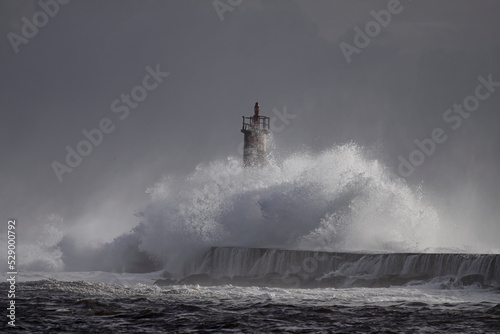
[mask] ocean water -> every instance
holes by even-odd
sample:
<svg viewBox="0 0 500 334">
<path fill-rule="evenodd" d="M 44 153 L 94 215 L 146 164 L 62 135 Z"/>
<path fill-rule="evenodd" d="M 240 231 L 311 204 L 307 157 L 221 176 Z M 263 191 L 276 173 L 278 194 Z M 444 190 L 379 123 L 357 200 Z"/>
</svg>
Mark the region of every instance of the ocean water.
<svg viewBox="0 0 500 334">
<path fill-rule="evenodd" d="M 20 256 L 17 260 L 19 273 L 16 278 L 16 328 L 6 330 L 33 333 L 123 332 L 128 333 L 187 332 L 394 333 L 500 333 L 500 252 L 498 244 L 486 244 L 471 237 L 471 230 L 481 228 L 480 221 L 472 221 L 469 231 L 449 219 L 425 187 L 409 184 L 356 144 L 345 144 L 316 154 L 296 153 L 282 159 L 269 158 L 269 166 L 262 169 L 243 169 L 240 158 L 233 157 L 200 165 L 186 176 L 167 175 L 146 191 L 150 197 L 150 204 L 135 211 L 139 221 L 135 228 L 103 245 L 93 245 L 92 235 L 64 233 L 64 220 L 55 213 L 42 222 L 38 240 L 19 241 Z M 7 305 L 7 275 L 1 274 L 2 304 Z"/>
<path fill-rule="evenodd" d="M 482 288 L 476 285 L 466 286 L 448 286 L 436 282 L 423 284 L 377 288 L 354 287 L 346 288 L 319 288 L 305 289 L 249 286 L 243 287 L 233 285 L 205 286 L 194 284 L 175 284 L 160 287 L 152 284 L 164 274 L 160 272 L 144 274 L 117 274 L 102 272 L 31 272 L 19 274 L 15 329 L 9 328 L 7 332 L 46 333 L 155 333 L 159 332 L 172 333 L 278 333 L 282 332 L 295 333 L 500 333 L 500 290 L 493 288 Z M 6 283 L 1 283 L 2 290 L 6 289 Z"/>
</svg>

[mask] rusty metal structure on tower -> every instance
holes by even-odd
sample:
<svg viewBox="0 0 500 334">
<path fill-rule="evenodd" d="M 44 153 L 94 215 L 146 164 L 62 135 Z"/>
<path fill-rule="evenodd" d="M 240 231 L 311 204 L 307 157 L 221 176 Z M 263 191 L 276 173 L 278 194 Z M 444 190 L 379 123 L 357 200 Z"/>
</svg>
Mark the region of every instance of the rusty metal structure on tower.
<svg viewBox="0 0 500 334">
<path fill-rule="evenodd" d="M 266 157 L 267 153 L 267 136 L 270 132 L 270 120 L 268 116 L 259 116 L 259 105 L 256 101 L 254 108 L 254 115 L 247 117 L 242 115 L 243 121 L 241 132 L 244 134 L 244 146 L 243 161 L 245 167 L 262 167 L 266 165 L 267 161 Z"/>
</svg>

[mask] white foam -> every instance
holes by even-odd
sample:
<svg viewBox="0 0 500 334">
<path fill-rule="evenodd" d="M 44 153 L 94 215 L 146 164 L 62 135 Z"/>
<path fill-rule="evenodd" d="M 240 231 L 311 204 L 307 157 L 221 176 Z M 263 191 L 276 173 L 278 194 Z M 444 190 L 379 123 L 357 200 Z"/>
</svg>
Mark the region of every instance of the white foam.
<svg viewBox="0 0 500 334">
<path fill-rule="evenodd" d="M 62 228 L 50 229 L 39 240 L 24 248 L 24 254 L 18 265 L 21 270 L 40 270 L 55 271 L 67 269 L 78 270 L 99 262 L 103 270 L 130 271 L 143 261 L 143 251 L 148 253 L 163 264 L 170 273 L 186 273 L 186 267 L 199 265 L 193 260 L 198 259 L 212 246 L 268 247 L 333 251 L 429 252 L 438 249 L 458 247 L 465 252 L 462 241 L 467 236 L 447 229 L 421 188 L 414 189 L 378 161 L 367 157 L 362 148 L 353 143 L 333 147 L 318 154 L 296 153 L 280 161 L 272 161 L 264 169 L 244 169 L 240 158 L 233 157 L 200 165 L 186 177 L 165 176 L 146 191 L 150 196 L 150 204 L 138 212 L 143 222 L 128 234 L 116 239 L 109 247 L 98 250 L 84 243 L 92 244 L 92 240 L 83 240 L 82 245 L 74 246 L 72 242 L 66 242 L 64 247 L 76 247 L 72 250 L 61 247 Z M 135 249 L 130 255 L 122 252 Z M 483 251 L 476 246 L 475 252 Z"/>
<path fill-rule="evenodd" d="M 162 258 L 169 271 L 176 271 L 179 260 L 204 253 L 209 246 L 220 245 L 334 250 L 421 251 L 441 246 L 437 238 L 440 221 L 437 212 L 423 197 L 421 190 L 413 190 L 401 179 L 389 172 L 387 168 L 377 161 L 366 158 L 361 148 L 353 143 L 332 148 L 318 155 L 296 154 L 279 163 L 273 162 L 264 169 L 252 170 L 244 169 L 236 158 L 199 165 L 194 172 L 184 179 L 165 177 L 148 190 L 153 203 L 142 211 L 146 228 L 141 232 L 142 248 Z"/>
<path fill-rule="evenodd" d="M 51 283 L 51 288 L 60 289 L 91 295 L 152 295 L 156 296 L 169 295 L 177 295 L 196 296 L 200 298 L 211 298 L 222 299 L 268 301 L 290 303 L 311 302 L 328 305 L 334 304 L 365 305 L 370 302 L 378 305 L 416 302 L 430 304 L 443 304 L 478 303 L 484 301 L 495 303 L 500 303 L 500 294 L 486 290 L 472 289 L 443 289 L 437 285 L 397 287 L 387 288 L 359 288 L 337 289 L 332 288 L 310 289 L 289 289 L 262 287 L 242 287 L 229 285 L 221 286 L 174 285 L 161 288 L 153 285 L 154 281 L 161 276 L 161 272 L 142 274 L 118 274 L 99 272 L 32 272 L 18 274 L 18 281 L 23 282 L 44 280 Z M 67 284 L 73 282 L 79 284 Z"/>
</svg>

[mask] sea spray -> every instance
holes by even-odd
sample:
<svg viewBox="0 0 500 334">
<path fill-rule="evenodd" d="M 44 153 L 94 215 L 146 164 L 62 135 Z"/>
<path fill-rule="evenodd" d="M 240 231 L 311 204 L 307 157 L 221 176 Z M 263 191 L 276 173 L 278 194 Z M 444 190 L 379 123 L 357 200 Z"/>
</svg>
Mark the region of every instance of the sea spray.
<svg viewBox="0 0 500 334">
<path fill-rule="evenodd" d="M 64 270 L 63 253 L 58 245 L 64 237 L 63 226 L 63 218 L 57 214 L 44 215 L 34 218 L 37 224 L 28 224 L 31 223 L 20 220 L 16 221 L 16 250 L 15 259 L 18 271 L 59 271 Z M 7 249 L 7 236 L 0 239 L 0 248 Z M 8 272 L 7 261 L 0 262 L 0 269 L 4 272 Z"/>
<path fill-rule="evenodd" d="M 156 270 L 160 267 L 178 276 L 194 271 L 207 251 L 214 246 L 260 247 L 334 251 L 428 252 L 443 246 L 438 237 L 440 223 L 437 211 L 427 203 L 422 189 L 414 189 L 377 160 L 368 157 L 362 148 L 353 143 L 330 148 L 317 154 L 302 152 L 280 159 L 271 158 L 265 168 L 244 168 L 240 158 L 234 157 L 200 164 L 186 176 L 167 175 L 146 190 L 151 202 L 135 214 L 141 221 L 134 229 L 99 247 L 89 246 L 90 242 L 58 234 L 55 240 L 50 239 L 50 245 L 43 244 L 32 252 L 31 264 L 37 264 L 36 257 L 52 259 L 50 265 L 42 265 L 47 270 L 99 270 L 121 272 L 144 272 Z"/>
<path fill-rule="evenodd" d="M 280 162 L 274 161 L 262 169 L 244 169 L 238 159 L 232 158 L 199 165 L 194 172 L 183 178 L 165 177 L 147 191 L 151 197 L 151 204 L 140 212 L 146 227 L 141 234 L 141 249 L 160 257 L 169 271 L 176 272 L 192 271 L 184 266 L 202 255 L 212 246 L 272 247 L 277 248 L 326 250 L 419 251 L 438 246 L 435 239 L 439 225 L 439 218 L 435 209 L 424 201 L 421 191 L 411 189 L 404 181 L 393 174 L 382 164 L 377 161 L 366 158 L 362 148 L 352 143 L 331 148 L 316 155 L 306 153 L 294 154 Z"/>
</svg>

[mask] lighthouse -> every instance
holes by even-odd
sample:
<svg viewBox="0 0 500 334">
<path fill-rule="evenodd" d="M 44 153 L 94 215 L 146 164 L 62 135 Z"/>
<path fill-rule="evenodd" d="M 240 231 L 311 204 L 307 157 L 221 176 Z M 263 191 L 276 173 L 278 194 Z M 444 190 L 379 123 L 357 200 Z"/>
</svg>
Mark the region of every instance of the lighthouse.
<svg viewBox="0 0 500 334">
<path fill-rule="evenodd" d="M 269 134 L 270 120 L 268 116 L 259 116 L 259 105 L 256 101 L 254 108 L 254 115 L 249 117 L 242 116 L 243 122 L 241 131 L 244 135 L 244 146 L 243 161 L 245 167 L 262 167 L 266 165 L 266 146 L 267 134 Z"/>
</svg>

